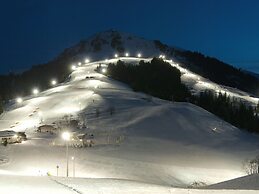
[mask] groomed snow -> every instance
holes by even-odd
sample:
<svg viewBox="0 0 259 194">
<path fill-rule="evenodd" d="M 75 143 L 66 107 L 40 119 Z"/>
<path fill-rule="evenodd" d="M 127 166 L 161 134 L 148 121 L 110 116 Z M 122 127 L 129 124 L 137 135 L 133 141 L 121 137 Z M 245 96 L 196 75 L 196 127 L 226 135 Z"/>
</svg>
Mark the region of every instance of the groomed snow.
<svg viewBox="0 0 259 194">
<path fill-rule="evenodd" d="M 216 184 L 206 187 L 209 189 L 217 189 L 240 190 L 259 190 L 259 183 L 258 185 L 259 179 L 259 174 L 253 174 L 255 175 L 251 175 L 238 178 L 231 180 L 230 180 Z"/>
<path fill-rule="evenodd" d="M 76 189 L 85 189 L 83 193 L 87 193 L 90 186 L 86 183 L 91 181 L 90 185 L 99 184 L 107 186 L 108 190 L 102 193 L 132 193 L 132 183 L 140 185 L 139 193 L 151 193 L 158 187 L 158 193 L 189 193 L 184 189 L 172 189 L 171 186 L 186 187 L 196 181 L 211 184 L 231 179 L 245 175 L 242 165 L 245 159 L 253 157 L 258 153 L 259 143 L 257 135 L 249 134 L 241 131 L 208 112 L 198 107 L 188 103 L 173 103 L 154 98 L 141 93 L 135 93 L 128 86 L 99 74 L 94 71 L 97 65 L 106 64 L 119 59 L 113 59 L 106 61 L 100 61 L 84 64 L 72 72 L 70 82 L 64 83 L 34 96 L 26 97 L 21 104 L 14 104 L 1 116 L 0 125 L 0 130 L 7 130 L 24 131 L 28 134 L 29 140 L 21 144 L 17 144 L 0 147 L 0 179 L 12 179 L 20 184 L 24 181 L 33 179 L 25 176 L 36 176 L 35 180 L 42 181 L 51 188 L 57 186 L 45 175 L 49 172 L 56 181 L 56 165 L 59 165 L 59 176 L 65 176 L 66 172 L 65 146 L 59 135 L 39 134 L 34 131 L 42 120 L 46 124 L 50 124 L 55 121 L 60 120 L 66 115 L 71 115 L 75 118 L 79 116 L 88 123 L 86 131 L 95 135 L 95 145 L 91 148 L 69 148 L 69 155 L 75 157 L 76 177 L 93 179 L 57 179 L 59 181 L 67 181 L 71 184 L 77 184 Z M 188 72 L 190 79 L 185 78 L 187 69 L 182 77 L 187 84 L 202 81 L 210 87 L 211 82 Z M 125 61 L 138 62 L 140 58 L 125 57 L 120 59 Z M 69 160 L 69 175 L 72 176 L 72 161 Z M 11 184 L 6 183 L 1 189 L 9 189 Z M 109 111 L 110 107 L 114 107 L 114 114 L 110 116 Z M 96 109 L 100 110 L 100 116 L 95 116 Z M 208 192 L 199 190 L 193 190 L 190 192 Z M 124 184 L 129 185 L 121 187 L 115 184 Z M 173 65 L 178 66 L 175 62 L 169 62 Z M 142 182 L 149 183 L 143 187 Z M 62 192 L 58 187 L 56 193 Z M 114 187 L 122 189 L 114 191 Z M 237 91 L 234 95 L 241 95 Z M 53 142 L 62 142 L 54 145 Z M 252 101 L 250 97 L 244 96 Z M 117 183 L 114 179 L 118 179 Z"/>
<path fill-rule="evenodd" d="M 188 189 L 174 188 L 172 187 L 133 181 L 113 179 L 92 179 L 70 178 L 68 179 L 64 178 L 46 177 L 14 176 L 0 176 L 0 193 L 9 194 L 26 194 L 30 193 L 41 194 L 82 194 L 144 194 L 255 194 L 259 192 L 255 190 L 215 190 Z"/>
</svg>

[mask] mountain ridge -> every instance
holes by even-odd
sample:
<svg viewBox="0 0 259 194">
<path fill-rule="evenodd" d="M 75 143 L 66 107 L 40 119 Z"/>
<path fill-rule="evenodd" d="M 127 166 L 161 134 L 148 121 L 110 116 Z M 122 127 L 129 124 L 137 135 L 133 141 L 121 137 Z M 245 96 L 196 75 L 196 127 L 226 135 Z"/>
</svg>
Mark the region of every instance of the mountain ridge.
<svg viewBox="0 0 259 194">
<path fill-rule="evenodd" d="M 47 89 L 49 86 L 49 80 L 55 78 L 60 82 L 66 80 L 71 71 L 71 65 L 84 61 L 87 59 L 91 61 L 104 60 L 109 58 L 113 58 L 116 53 L 119 56 L 125 56 L 126 52 L 130 56 L 136 56 L 140 54 L 144 57 L 157 57 L 160 55 L 165 55 L 165 57 L 176 61 L 186 68 L 210 80 L 219 84 L 237 88 L 250 93 L 254 95 L 258 95 L 259 81 L 254 75 L 248 74 L 234 67 L 224 63 L 214 58 L 208 57 L 196 52 L 193 52 L 169 46 L 157 40 L 147 40 L 125 32 L 119 32 L 115 30 L 108 30 L 94 34 L 88 38 L 82 40 L 71 47 L 67 48 L 56 57 L 47 63 L 35 66 L 28 70 L 20 74 L 12 74 L 4 76 L 0 76 L 0 90 L 3 91 L 0 97 L 4 100 L 14 98 L 18 95 L 28 95 L 30 92 L 32 87 L 38 86 L 42 89 Z"/>
<path fill-rule="evenodd" d="M 126 52 L 131 56 L 136 56 L 139 52 L 144 58 L 153 57 L 161 55 L 164 55 L 168 58 L 178 62 L 186 68 L 194 72 L 219 84 L 240 89 L 258 96 L 259 92 L 259 78 L 252 73 L 248 74 L 242 70 L 219 60 L 215 58 L 204 55 L 198 52 L 194 52 L 170 46 L 158 40 L 148 40 L 144 38 L 124 32 L 120 32 L 115 30 L 107 30 L 94 34 L 88 38 L 82 40 L 78 43 L 71 47 L 66 49 L 60 54 L 58 58 L 67 58 L 72 59 L 71 63 L 76 63 L 80 61 L 84 61 L 85 57 L 91 60 L 103 60 L 117 54 L 124 57 Z"/>
</svg>

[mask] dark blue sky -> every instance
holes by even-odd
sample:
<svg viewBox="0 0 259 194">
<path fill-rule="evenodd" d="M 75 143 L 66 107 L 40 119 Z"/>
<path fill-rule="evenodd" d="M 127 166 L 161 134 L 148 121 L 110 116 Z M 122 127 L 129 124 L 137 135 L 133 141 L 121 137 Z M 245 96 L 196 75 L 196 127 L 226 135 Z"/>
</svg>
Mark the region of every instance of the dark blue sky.
<svg viewBox="0 0 259 194">
<path fill-rule="evenodd" d="M 166 0 L 5 0 L 1 0 L 0 3 L 0 73 L 5 73 L 11 70 L 16 71 L 20 71 L 30 67 L 32 65 L 47 62 L 59 54 L 62 50 L 95 33 L 113 28 L 118 30 L 135 34 L 150 39 L 158 39 L 167 44 L 195 51 L 199 51 L 207 55 L 213 56 L 231 64 L 259 72 L 259 1 L 255 0 Z"/>
</svg>

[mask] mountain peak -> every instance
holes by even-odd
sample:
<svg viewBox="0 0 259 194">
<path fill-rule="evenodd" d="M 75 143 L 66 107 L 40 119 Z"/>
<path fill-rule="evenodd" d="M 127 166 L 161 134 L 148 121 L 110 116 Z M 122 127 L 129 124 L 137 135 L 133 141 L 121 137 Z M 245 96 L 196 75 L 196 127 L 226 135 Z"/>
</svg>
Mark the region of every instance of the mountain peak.
<svg viewBox="0 0 259 194">
<path fill-rule="evenodd" d="M 123 56 L 127 52 L 131 56 L 135 56 L 139 53 L 146 57 L 152 57 L 160 55 L 164 50 L 159 47 L 163 44 L 158 41 L 149 40 L 133 35 L 129 33 L 121 32 L 114 29 L 110 29 L 105 31 L 99 32 L 93 35 L 88 38 L 81 41 L 72 47 L 64 51 L 63 55 L 73 56 L 74 59 L 79 61 L 87 57 L 92 59 L 90 60 L 98 60 L 112 57 L 116 54 Z M 170 49 L 167 49 L 168 54 Z"/>
</svg>

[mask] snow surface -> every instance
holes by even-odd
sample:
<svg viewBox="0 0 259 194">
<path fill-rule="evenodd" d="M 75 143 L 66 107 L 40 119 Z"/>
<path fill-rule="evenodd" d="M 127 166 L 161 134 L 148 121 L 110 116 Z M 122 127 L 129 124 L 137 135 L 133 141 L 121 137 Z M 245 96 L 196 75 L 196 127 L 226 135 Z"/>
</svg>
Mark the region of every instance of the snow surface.
<svg viewBox="0 0 259 194">
<path fill-rule="evenodd" d="M 67 55 L 73 56 L 73 58 L 79 62 L 84 61 L 86 58 L 92 61 L 96 61 L 108 59 L 112 58 L 116 54 L 121 57 L 127 53 L 131 56 L 135 57 L 139 54 L 146 58 L 160 55 L 161 52 L 160 49 L 156 47 L 154 41 L 147 40 L 143 38 L 140 38 L 131 34 L 123 32 L 119 32 L 111 30 L 98 33 L 87 39 L 82 41 L 69 49 L 65 50 L 64 54 Z M 116 42 L 120 42 L 120 46 L 125 49 L 123 52 L 119 53 L 116 48 L 119 44 L 112 46 L 114 37 L 119 37 L 117 36 L 121 37 Z M 95 50 L 95 43 L 98 42 L 99 48 Z"/>
<path fill-rule="evenodd" d="M 112 179 L 93 179 L 71 178 L 62 178 L 42 176 L 41 177 L 19 176 L 0 176 L 0 193 L 9 194 L 26 194 L 30 193 L 41 194 L 83 194 L 130 194 L 134 193 L 139 194 L 212 194 L 255 194 L 259 192 L 255 190 L 230 190 L 196 189 L 188 189 L 174 188 L 167 186 L 146 183 L 126 180 Z M 6 186 L 7 182 L 9 186 Z"/>
<path fill-rule="evenodd" d="M 231 180 L 230 180 L 216 184 L 209 186 L 206 188 L 213 189 L 227 189 L 240 190 L 238 189 L 245 190 L 259 190 L 259 183 L 258 185 L 259 179 L 259 174 L 253 174 L 255 175 L 251 175 L 238 178 Z"/>
<path fill-rule="evenodd" d="M 253 106 L 257 105 L 259 101 L 259 98 L 255 97 L 252 95 L 246 92 L 240 90 L 236 88 L 233 88 L 217 84 L 195 73 L 194 73 L 187 69 L 180 66 L 179 64 L 175 63 L 171 60 L 166 60 L 169 62 L 180 70 L 182 74 L 181 78 L 182 82 L 188 86 L 191 89 L 192 93 L 196 94 L 207 89 L 212 90 L 218 93 L 221 92 L 222 94 L 226 93 L 228 95 L 237 99 L 239 99 L 244 102 L 248 103 Z"/>
<path fill-rule="evenodd" d="M 114 62 L 118 59 L 107 60 L 83 64 L 72 72 L 70 81 L 56 86 L 37 95 L 26 97 L 22 104 L 14 104 L 1 116 L 0 125 L 0 130 L 26 131 L 29 140 L 20 144 L 16 144 L 0 147 L 0 178 L 6 187 L 0 187 L 0 189 L 7 189 L 14 186 L 5 181 L 11 180 L 15 181 L 17 185 L 21 184 L 34 185 L 31 181 L 41 182 L 56 193 L 64 192 L 45 174 L 50 173 L 53 179 L 66 184 L 76 184 L 75 188 L 81 190 L 85 193 L 93 191 L 95 187 L 89 190 L 90 186 L 101 184 L 105 190 L 98 193 L 136 193 L 131 189 L 138 188 L 138 193 L 154 193 L 158 189 L 158 193 L 189 193 L 188 189 L 172 189 L 171 186 L 178 187 L 186 187 L 197 181 L 213 184 L 245 175 L 242 165 L 244 160 L 257 155 L 259 146 L 258 136 L 244 132 L 236 128 L 203 109 L 188 103 L 173 103 L 150 97 L 145 94 L 133 92 L 128 86 L 99 74 L 94 71 L 97 65 Z M 42 120 L 46 125 L 64 119 L 64 115 L 70 115 L 74 118 L 79 118 L 87 123 L 86 132 L 95 134 L 95 145 L 91 148 L 69 148 L 69 155 L 75 157 L 75 176 L 83 179 L 56 179 L 56 166 L 59 165 L 59 176 L 65 176 L 66 171 L 65 145 L 60 136 L 34 132 Z M 209 81 L 182 68 L 172 61 L 168 61 L 181 70 L 184 83 L 197 85 L 197 91 L 201 88 L 197 83 L 201 82 L 202 87 L 215 87 L 224 88 Z M 227 90 L 230 94 L 253 102 L 252 98 L 233 89 Z M 124 57 L 119 59 L 137 63 L 142 58 Z M 72 161 L 69 160 L 69 176 L 72 176 Z M 205 193 L 209 191 L 191 190 L 191 193 Z M 32 193 L 25 189 L 36 189 L 30 186 L 25 188 L 24 193 Z M 109 111 L 110 107 L 114 108 L 114 114 L 110 116 Z M 100 110 L 100 116 L 95 116 L 96 109 Z M 35 179 L 27 176 L 36 176 Z M 234 193 L 232 190 L 225 193 Z M 151 58 L 145 58 L 148 62 Z M 94 77 L 90 79 L 85 76 Z M 114 190 L 115 186 L 119 190 Z"/>
</svg>

